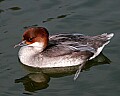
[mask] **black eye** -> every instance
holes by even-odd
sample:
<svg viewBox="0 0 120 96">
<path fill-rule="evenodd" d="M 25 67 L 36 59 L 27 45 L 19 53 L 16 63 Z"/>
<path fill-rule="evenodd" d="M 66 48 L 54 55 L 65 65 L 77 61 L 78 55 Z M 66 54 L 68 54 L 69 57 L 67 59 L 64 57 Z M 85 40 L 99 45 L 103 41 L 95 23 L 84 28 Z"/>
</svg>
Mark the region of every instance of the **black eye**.
<svg viewBox="0 0 120 96">
<path fill-rule="evenodd" d="M 34 38 L 29 38 L 30 43 L 33 39 Z"/>
</svg>

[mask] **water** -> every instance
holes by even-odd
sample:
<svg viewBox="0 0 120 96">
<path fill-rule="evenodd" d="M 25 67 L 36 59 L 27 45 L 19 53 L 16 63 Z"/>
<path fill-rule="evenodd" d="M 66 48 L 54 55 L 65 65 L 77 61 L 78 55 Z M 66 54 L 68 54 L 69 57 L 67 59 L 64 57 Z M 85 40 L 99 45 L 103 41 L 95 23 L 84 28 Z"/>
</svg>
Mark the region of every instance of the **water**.
<svg viewBox="0 0 120 96">
<path fill-rule="evenodd" d="M 118 0 L 62 0 L 0 0 L 0 96 L 24 96 L 28 95 L 41 96 L 39 95 L 46 96 L 62 96 L 60 95 L 67 96 L 120 96 L 120 66 L 119 62 L 120 52 L 119 47 L 120 49 L 120 42 L 119 44 L 120 38 L 120 5 L 119 7 L 120 1 Z M 75 82 L 73 79 L 74 75 L 67 74 L 62 75 L 62 77 L 57 75 L 56 74 L 57 78 L 55 77 L 55 73 L 53 77 L 39 74 L 30 74 L 26 71 L 24 69 L 21 65 L 18 60 L 17 53 L 19 49 L 13 49 L 14 45 L 18 43 L 21 39 L 21 36 L 24 30 L 30 26 L 43 26 L 47 28 L 51 34 L 61 33 L 66 32 L 71 33 L 76 32 L 88 35 L 94 35 L 101 34 L 106 32 L 109 33 L 113 32 L 115 35 L 113 39 L 111 40 L 110 44 L 106 46 L 103 52 L 105 56 L 111 60 L 111 64 L 106 64 L 106 62 L 102 62 L 99 66 L 97 60 L 96 66 L 91 65 L 91 68 L 86 68 L 86 71 L 81 72 L 79 77 Z M 38 79 L 31 79 L 32 77 Z M 90 63 L 94 65 L 94 62 Z M 39 82 L 33 82 L 37 80 Z M 39 83 L 45 81 L 45 83 Z M 29 85 L 33 84 L 32 87 Z M 68 75 L 69 76 L 64 76 L 64 75 Z M 24 78 L 21 77 L 26 77 Z"/>
</svg>

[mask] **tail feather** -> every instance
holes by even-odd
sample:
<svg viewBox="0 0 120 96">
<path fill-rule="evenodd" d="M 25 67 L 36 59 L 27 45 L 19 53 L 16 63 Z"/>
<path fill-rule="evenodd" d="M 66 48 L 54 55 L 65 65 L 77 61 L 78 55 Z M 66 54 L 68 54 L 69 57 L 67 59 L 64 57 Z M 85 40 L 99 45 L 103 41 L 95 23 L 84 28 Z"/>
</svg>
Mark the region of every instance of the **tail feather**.
<svg viewBox="0 0 120 96">
<path fill-rule="evenodd" d="M 102 41 L 103 40 L 105 42 L 101 43 L 100 42 L 100 46 L 98 46 L 97 50 L 94 54 L 89 60 L 90 60 L 96 57 L 97 56 L 98 56 L 105 46 L 106 45 L 110 42 L 110 40 L 114 35 L 114 33 L 110 33 L 110 34 L 105 33 L 101 35 L 99 35 Z M 101 44 L 102 44 L 102 45 L 101 46 Z"/>
<path fill-rule="evenodd" d="M 114 35 L 114 33 L 110 33 L 110 34 L 105 33 L 100 36 L 103 36 L 107 37 L 107 40 L 110 40 Z"/>
<path fill-rule="evenodd" d="M 110 40 L 114 35 L 114 33 L 111 33 L 107 35 L 108 40 Z"/>
</svg>

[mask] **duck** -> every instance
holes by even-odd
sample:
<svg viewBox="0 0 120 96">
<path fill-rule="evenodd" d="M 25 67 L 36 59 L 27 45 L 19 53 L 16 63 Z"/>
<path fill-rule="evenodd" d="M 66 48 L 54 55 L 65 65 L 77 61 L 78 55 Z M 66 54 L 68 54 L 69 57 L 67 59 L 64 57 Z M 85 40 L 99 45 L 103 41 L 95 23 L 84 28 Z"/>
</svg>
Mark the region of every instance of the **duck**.
<svg viewBox="0 0 120 96">
<path fill-rule="evenodd" d="M 100 54 L 103 49 L 110 41 L 110 40 L 114 35 L 114 33 L 110 33 L 110 34 L 105 33 L 100 35 L 94 36 L 87 36 L 82 34 L 76 33 L 71 34 L 67 33 L 63 34 L 62 32 L 61 34 L 49 35 L 49 33 L 47 29 L 43 27 L 30 27 L 24 32 L 22 37 L 22 41 L 16 45 L 15 46 L 15 47 L 19 46 L 21 47 L 18 53 L 18 57 L 19 57 L 21 63 L 28 66 L 40 68 L 46 68 L 65 67 L 72 66 L 83 65 L 79 68 L 81 69 L 85 63 L 86 62 L 93 59 Z"/>
</svg>

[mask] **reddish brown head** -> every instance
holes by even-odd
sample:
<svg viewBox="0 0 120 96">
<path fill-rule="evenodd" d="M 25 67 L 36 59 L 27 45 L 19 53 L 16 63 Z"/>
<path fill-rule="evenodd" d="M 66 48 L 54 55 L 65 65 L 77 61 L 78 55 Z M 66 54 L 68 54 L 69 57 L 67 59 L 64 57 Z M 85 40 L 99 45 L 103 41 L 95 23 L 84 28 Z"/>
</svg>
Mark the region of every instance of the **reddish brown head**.
<svg viewBox="0 0 120 96">
<path fill-rule="evenodd" d="M 36 42 L 43 43 L 43 46 L 45 49 L 48 44 L 49 38 L 49 34 L 46 28 L 42 27 L 34 27 L 27 29 L 24 33 L 22 39 L 22 43 L 25 42 L 23 43 L 29 45 L 35 43 Z M 22 44 L 19 44 L 14 47 L 18 46 L 22 46 Z"/>
</svg>

